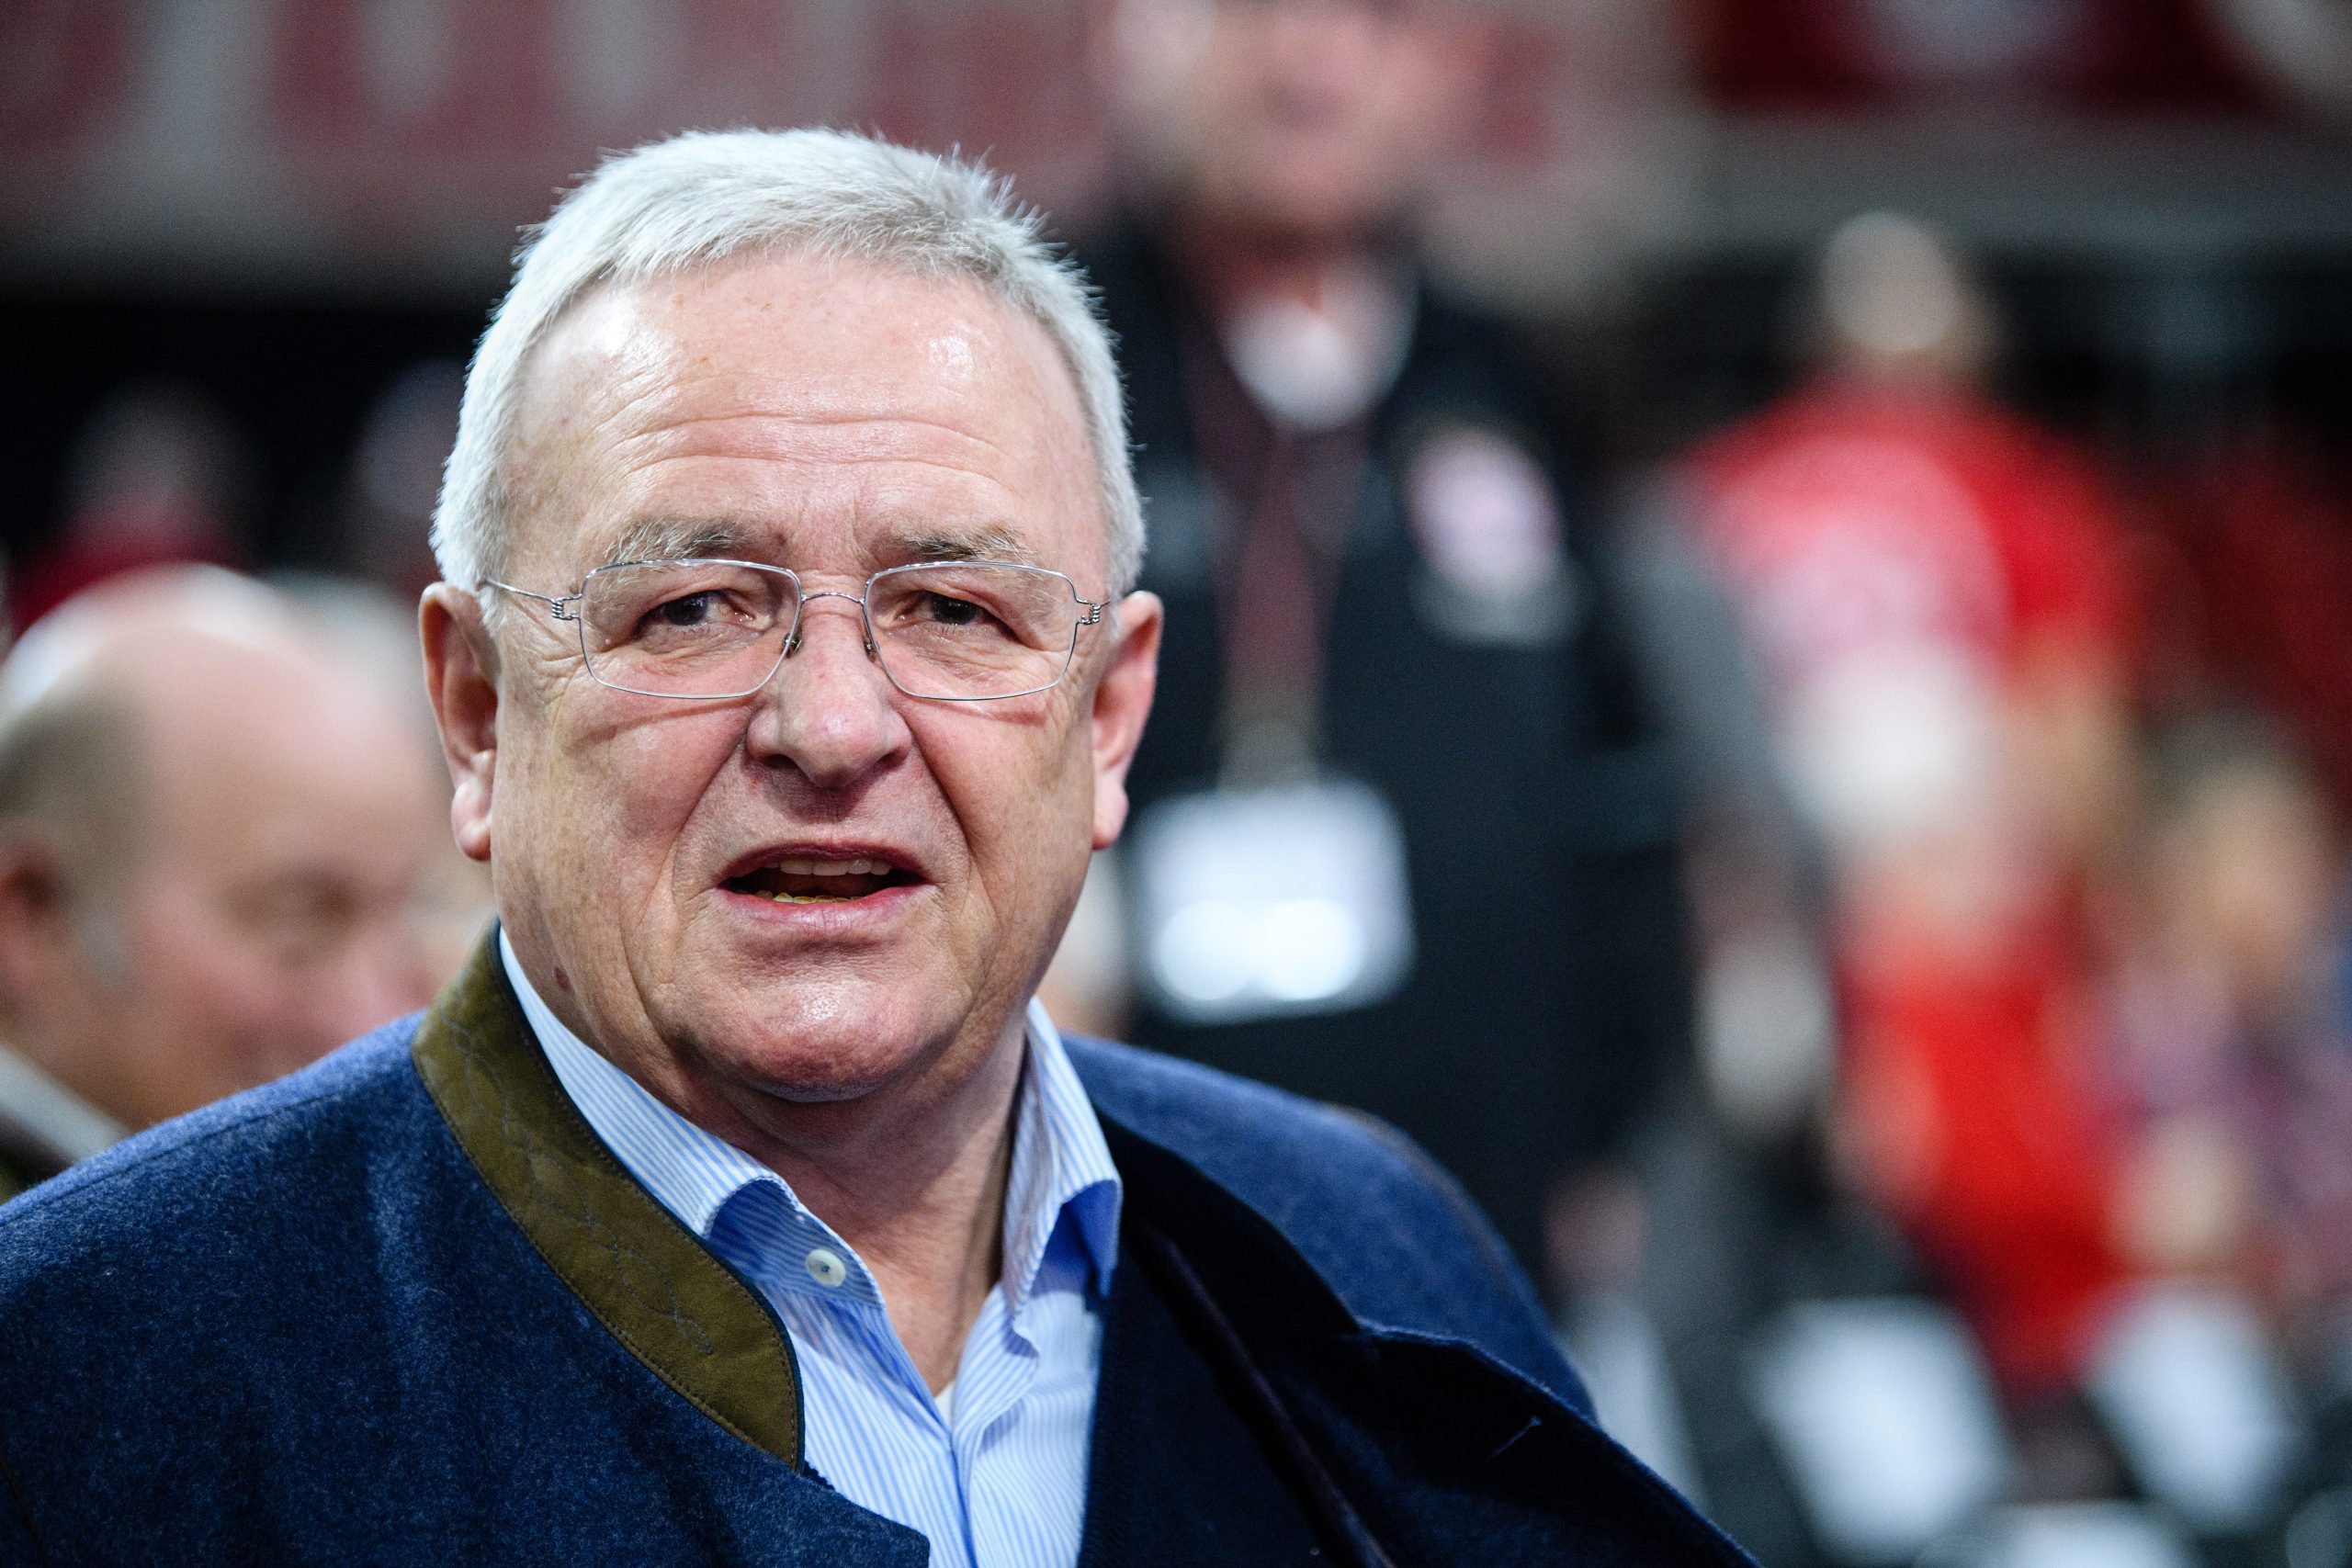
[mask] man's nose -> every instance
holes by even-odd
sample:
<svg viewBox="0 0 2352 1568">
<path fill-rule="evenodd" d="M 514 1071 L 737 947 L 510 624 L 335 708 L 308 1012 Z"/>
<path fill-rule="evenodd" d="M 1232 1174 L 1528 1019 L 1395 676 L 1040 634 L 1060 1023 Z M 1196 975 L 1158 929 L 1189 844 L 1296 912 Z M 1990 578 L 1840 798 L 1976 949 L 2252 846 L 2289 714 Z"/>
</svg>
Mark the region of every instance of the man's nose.
<svg viewBox="0 0 2352 1568">
<path fill-rule="evenodd" d="M 895 702 L 895 690 L 868 644 L 863 603 L 854 595 L 826 590 L 805 596 L 799 624 L 785 658 L 762 693 L 747 737 L 754 760 L 787 763 L 821 789 L 845 786 L 903 752 L 912 739 Z"/>
</svg>

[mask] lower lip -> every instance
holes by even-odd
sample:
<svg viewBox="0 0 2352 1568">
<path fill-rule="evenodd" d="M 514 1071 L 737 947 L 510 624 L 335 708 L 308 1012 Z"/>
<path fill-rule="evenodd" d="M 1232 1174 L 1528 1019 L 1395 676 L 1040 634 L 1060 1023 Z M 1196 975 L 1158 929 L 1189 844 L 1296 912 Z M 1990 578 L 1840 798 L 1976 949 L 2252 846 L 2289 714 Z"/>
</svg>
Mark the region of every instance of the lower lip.
<svg viewBox="0 0 2352 1568">
<path fill-rule="evenodd" d="M 762 929 L 807 935 L 847 938 L 879 933 L 905 914 L 916 899 L 929 889 L 929 884 L 894 885 L 857 898 L 799 903 L 782 902 L 761 896 L 739 893 L 723 887 L 717 890 L 725 907 Z"/>
</svg>

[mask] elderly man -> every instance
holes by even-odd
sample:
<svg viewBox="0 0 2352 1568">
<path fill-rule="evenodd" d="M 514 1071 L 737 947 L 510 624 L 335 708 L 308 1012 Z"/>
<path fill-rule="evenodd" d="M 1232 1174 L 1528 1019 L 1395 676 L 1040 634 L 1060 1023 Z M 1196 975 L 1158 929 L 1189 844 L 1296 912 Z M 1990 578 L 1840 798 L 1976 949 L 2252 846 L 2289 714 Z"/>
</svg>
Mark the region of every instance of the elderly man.
<svg viewBox="0 0 2352 1568">
<path fill-rule="evenodd" d="M 36 625 L 0 670 L 0 1197 L 122 1135 L 303 1066 L 350 1037 L 422 1004 L 440 981 L 416 942 L 412 904 L 436 860 L 458 858 L 436 841 L 444 793 L 409 714 L 321 637 L 282 594 L 215 568 L 144 570 L 88 592 Z"/>
<path fill-rule="evenodd" d="M 0 1425 L 17 1528 L 60 1561 L 253 1558 L 913 1563 L 1736 1560 L 1737 1554 L 1596 1430 L 1493 1237 L 1408 1145 L 1339 1114 L 1134 1052 L 1062 1040 L 1030 1002 L 1096 847 L 1114 840 L 1152 689 L 1159 605 L 1130 592 L 1141 543 L 1114 373 L 1081 286 L 977 171 L 851 137 L 808 133 L 688 137 L 614 161 L 569 198 L 536 241 L 472 369 L 421 623 L 463 848 L 492 865 L 502 931 L 435 1006 L 282 1085 L 126 1145 L 16 1207 L 0 1225 Z"/>
</svg>

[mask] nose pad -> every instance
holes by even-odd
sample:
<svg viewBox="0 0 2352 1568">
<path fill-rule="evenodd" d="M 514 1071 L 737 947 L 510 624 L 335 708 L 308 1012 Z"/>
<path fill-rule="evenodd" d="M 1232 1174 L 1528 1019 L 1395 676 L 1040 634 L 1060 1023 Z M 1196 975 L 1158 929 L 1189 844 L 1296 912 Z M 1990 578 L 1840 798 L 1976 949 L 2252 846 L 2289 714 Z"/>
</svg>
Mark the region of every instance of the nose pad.
<svg viewBox="0 0 2352 1568">
<path fill-rule="evenodd" d="M 782 657 L 788 660 L 801 648 L 805 636 L 805 628 L 796 627 L 785 647 Z M 861 631 L 861 640 L 863 650 L 870 660 L 877 659 L 877 651 L 871 637 Z"/>
<path fill-rule="evenodd" d="M 794 628 L 783 650 L 782 659 L 787 660 L 799 650 L 805 638 L 807 627 L 806 607 L 816 599 L 839 597 L 857 606 L 862 648 L 870 660 L 878 663 L 878 656 L 868 621 L 865 603 L 863 598 L 836 591 L 820 591 L 804 594 L 801 599 L 801 615 L 796 617 Z"/>
<path fill-rule="evenodd" d="M 791 653 L 802 645 L 808 615 L 804 612 L 749 716 L 743 741 L 753 762 L 786 765 L 821 791 L 845 787 L 903 753 L 911 738 L 897 710 L 895 684 L 882 666 L 856 595 L 831 592 L 807 596 L 842 598 L 859 607 L 860 640 L 868 659 L 863 673 L 849 660 L 848 649 L 836 639 L 822 646 L 796 682 L 779 678 Z"/>
</svg>

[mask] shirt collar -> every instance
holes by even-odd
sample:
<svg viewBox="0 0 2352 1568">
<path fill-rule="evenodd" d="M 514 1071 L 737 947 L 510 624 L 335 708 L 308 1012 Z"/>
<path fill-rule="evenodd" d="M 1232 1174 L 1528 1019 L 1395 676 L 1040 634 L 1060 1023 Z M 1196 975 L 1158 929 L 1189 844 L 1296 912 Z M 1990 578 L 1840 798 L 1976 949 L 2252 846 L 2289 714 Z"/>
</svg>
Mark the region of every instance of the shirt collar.
<svg viewBox="0 0 2352 1568">
<path fill-rule="evenodd" d="M 1008 1182 L 1003 1244 L 1009 1307 L 1017 1319 L 1058 1226 L 1068 1221 L 1091 1268 L 1096 1291 L 1107 1296 L 1116 1259 L 1123 1188 L 1093 1107 L 1042 1003 L 1032 998 L 1027 1010 L 1027 1051 L 1015 1122 L 1013 1157 Z"/>
<path fill-rule="evenodd" d="M 840 1253 L 849 1277 L 825 1293 L 878 1303 L 871 1275 L 851 1247 L 805 1207 L 779 1176 L 752 1156 L 680 1115 L 576 1035 L 549 1009 L 532 985 L 502 928 L 498 941 L 504 971 L 537 1038 L 569 1098 L 622 1163 L 681 1223 L 707 1242 L 726 1241 L 725 1253 L 751 1247 L 787 1256 L 730 1256 L 728 1260 L 763 1283 L 795 1291 L 815 1288 L 800 1262 L 811 1239 Z M 1003 1237 L 1006 1304 L 1016 1317 L 1031 1293 L 1057 1230 L 1066 1218 L 1091 1268 L 1097 1292 L 1107 1294 L 1116 1260 L 1122 1186 L 1095 1112 L 1042 1005 L 1032 999 L 1027 1015 L 1025 1060 L 1014 1114 L 1014 1144 L 1007 1190 Z M 721 1224 L 737 1198 L 763 1190 L 785 1211 L 774 1224 Z"/>
</svg>

